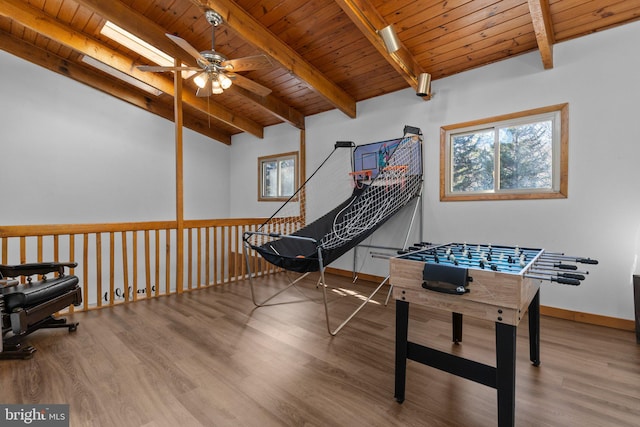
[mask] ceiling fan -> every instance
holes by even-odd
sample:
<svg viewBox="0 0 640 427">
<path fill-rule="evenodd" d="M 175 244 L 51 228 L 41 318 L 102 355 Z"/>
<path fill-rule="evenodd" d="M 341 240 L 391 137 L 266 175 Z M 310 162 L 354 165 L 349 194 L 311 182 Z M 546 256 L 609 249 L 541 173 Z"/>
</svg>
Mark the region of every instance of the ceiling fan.
<svg viewBox="0 0 640 427">
<path fill-rule="evenodd" d="M 212 27 L 212 49 L 200 52 L 185 40 L 172 34 L 166 34 L 167 37 L 196 59 L 198 67 L 137 66 L 137 68 L 143 71 L 159 72 L 172 71 L 201 71 L 193 78 L 194 82 L 198 87 L 196 96 L 207 97 L 213 94 L 220 94 L 234 83 L 243 88 L 262 96 L 268 95 L 272 90 L 254 81 L 235 73 L 238 72 L 267 68 L 273 65 L 270 59 L 264 54 L 229 60 L 223 55 L 215 50 L 215 28 L 224 22 L 221 16 L 213 10 L 205 10 L 205 17 Z"/>
</svg>

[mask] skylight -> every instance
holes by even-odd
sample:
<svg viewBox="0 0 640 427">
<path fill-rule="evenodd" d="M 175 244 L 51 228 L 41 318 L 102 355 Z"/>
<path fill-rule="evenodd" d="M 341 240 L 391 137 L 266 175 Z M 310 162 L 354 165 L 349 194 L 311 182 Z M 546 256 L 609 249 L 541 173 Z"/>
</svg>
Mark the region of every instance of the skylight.
<svg viewBox="0 0 640 427">
<path fill-rule="evenodd" d="M 169 55 L 111 22 L 107 21 L 99 33 L 113 40 L 146 58 L 158 65 L 165 66 L 174 66 L 174 59 Z"/>
</svg>

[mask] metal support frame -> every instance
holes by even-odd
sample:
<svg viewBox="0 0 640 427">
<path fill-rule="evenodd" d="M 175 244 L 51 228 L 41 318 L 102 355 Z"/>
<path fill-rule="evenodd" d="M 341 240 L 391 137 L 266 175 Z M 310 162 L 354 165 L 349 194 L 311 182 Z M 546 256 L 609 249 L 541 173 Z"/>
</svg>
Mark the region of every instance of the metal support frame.
<svg viewBox="0 0 640 427">
<path fill-rule="evenodd" d="M 322 256 L 322 249 L 317 240 L 307 237 L 258 232 L 244 232 L 245 258 L 249 279 L 252 301 L 258 307 L 274 305 L 287 304 L 295 302 L 304 302 L 307 300 L 298 300 L 278 303 L 266 304 L 270 301 L 295 285 L 310 274 L 310 272 L 304 273 L 303 275 L 292 281 L 284 288 L 267 297 L 264 301 L 260 302 L 256 300 L 250 261 L 249 257 L 250 247 L 246 240 L 247 237 L 253 235 L 262 235 L 272 237 L 294 239 L 310 241 L 315 244 L 317 248 L 320 277 L 317 286 L 322 287 L 322 292 L 327 330 L 330 335 L 334 336 L 356 316 L 376 294 L 387 281 L 386 279 L 376 287 L 376 288 L 342 323 L 332 330 L 331 325 L 327 294 L 326 290 L 328 286 L 326 283 L 325 272 L 326 267 L 324 264 Z"/>
</svg>

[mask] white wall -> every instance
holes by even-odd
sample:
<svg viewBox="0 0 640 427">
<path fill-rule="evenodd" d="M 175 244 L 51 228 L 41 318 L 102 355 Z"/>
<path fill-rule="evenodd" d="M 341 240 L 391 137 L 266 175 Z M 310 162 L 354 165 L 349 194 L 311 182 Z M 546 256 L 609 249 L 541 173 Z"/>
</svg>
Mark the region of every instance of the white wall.
<svg viewBox="0 0 640 427">
<path fill-rule="evenodd" d="M 260 217 L 268 217 L 272 214 L 281 206 L 282 202 L 258 202 L 258 180 L 257 176 L 258 166 L 257 159 L 266 155 L 299 151 L 300 145 L 300 130 L 287 124 L 282 124 L 265 128 L 264 139 L 258 139 L 251 135 L 244 133 L 233 136 L 230 160 L 232 166 L 229 174 L 230 196 L 230 216 L 235 217 L 243 217 L 247 218 Z"/>
<path fill-rule="evenodd" d="M 0 221 L 2 225 L 55 223 L 86 223 L 170 220 L 175 218 L 175 144 L 173 123 L 83 85 L 0 51 L 0 66 L 3 70 L 0 85 L 0 191 L 3 197 Z M 224 218 L 229 215 L 229 147 L 186 129 L 184 133 L 184 169 L 185 219 Z"/>
<path fill-rule="evenodd" d="M 637 101 L 640 97 L 640 57 L 629 53 L 638 51 L 635 41 L 640 39 L 640 21 L 554 46 L 554 69 L 543 70 L 539 53 L 535 52 L 433 82 L 434 99 L 424 103 L 410 89 L 358 103 L 358 117 L 353 121 L 337 110 L 306 118 L 307 158 L 310 163 L 325 156 L 336 140 L 352 140 L 359 144 L 399 137 L 405 124 L 420 127 L 425 135 L 425 161 L 424 240 L 439 242 L 462 241 L 536 247 L 599 259 L 600 266 L 591 266 L 588 279 L 578 288 L 545 283 L 541 295 L 543 305 L 627 319 L 633 319 L 632 273 L 636 272 L 636 258 L 640 252 L 640 176 L 638 165 L 640 148 L 635 127 L 638 116 Z M 556 104 L 569 102 L 569 198 L 561 200 L 457 202 L 439 202 L 439 128 L 445 125 Z M 246 153 L 247 147 L 273 147 L 278 153 L 277 139 L 267 133 L 264 142 L 245 135 L 233 141 L 232 153 L 233 169 L 237 169 L 235 161 L 254 162 L 256 153 Z M 405 217 L 375 235 L 370 244 L 398 242 L 398 233 L 409 216 L 404 212 Z M 238 175 L 236 170 L 232 175 L 231 192 L 235 201 L 237 191 L 257 181 L 255 175 Z M 232 201 L 231 214 L 235 216 L 249 216 L 255 206 Z M 378 274 L 386 268 L 385 261 L 367 260 L 363 271 Z M 352 259 L 348 254 L 332 266 L 350 269 Z M 332 192 L 327 191 L 328 202 Z"/>
</svg>

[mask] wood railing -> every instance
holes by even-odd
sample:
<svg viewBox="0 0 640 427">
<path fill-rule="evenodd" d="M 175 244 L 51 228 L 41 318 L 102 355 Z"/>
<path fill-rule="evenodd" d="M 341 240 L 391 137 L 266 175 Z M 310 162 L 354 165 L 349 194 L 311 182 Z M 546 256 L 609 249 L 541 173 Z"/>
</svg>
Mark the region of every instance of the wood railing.
<svg viewBox="0 0 640 427">
<path fill-rule="evenodd" d="M 95 224 L 0 226 L 0 263 L 5 264 L 51 261 L 68 261 L 79 263 L 70 273 L 79 277 L 83 290 L 83 305 L 74 310 L 86 310 L 184 292 L 211 286 L 235 282 L 248 277 L 242 236 L 245 231 L 255 231 L 265 219 L 214 219 L 210 220 L 184 220 L 184 249 L 182 254 L 177 254 L 177 221 L 167 221 Z M 277 268 L 252 253 L 249 258 L 251 271 L 255 276 L 276 272 Z M 182 273 L 178 267 L 177 258 L 182 257 Z M 177 280 L 182 274 L 182 280 Z"/>
</svg>

